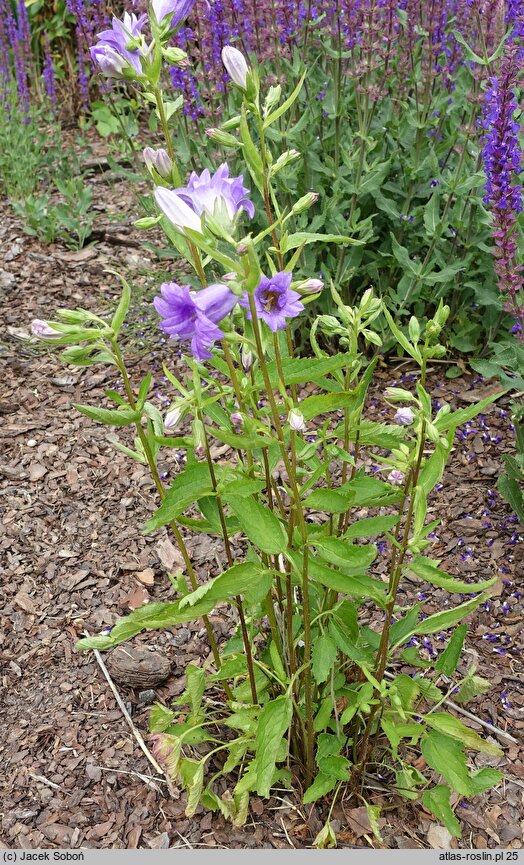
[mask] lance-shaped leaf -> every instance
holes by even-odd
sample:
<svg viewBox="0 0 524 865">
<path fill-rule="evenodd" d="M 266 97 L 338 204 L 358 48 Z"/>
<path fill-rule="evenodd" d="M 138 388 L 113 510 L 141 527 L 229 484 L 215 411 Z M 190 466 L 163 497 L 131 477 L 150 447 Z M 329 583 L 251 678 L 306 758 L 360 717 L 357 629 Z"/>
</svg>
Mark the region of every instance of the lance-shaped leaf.
<svg viewBox="0 0 524 865">
<path fill-rule="evenodd" d="M 207 463 L 194 463 L 189 466 L 175 478 L 161 505 L 155 513 L 146 523 L 144 529 L 146 534 L 174 520 L 185 511 L 188 506 L 204 496 L 213 495 L 213 487 Z"/>
<path fill-rule="evenodd" d="M 272 511 L 252 496 L 243 497 L 226 495 L 224 499 L 228 502 L 238 520 L 239 524 L 249 540 L 260 550 L 267 553 L 275 554 L 284 552 L 287 547 L 287 535 L 283 525 Z"/>
<path fill-rule="evenodd" d="M 405 570 L 414 574 L 433 585 L 453 593 L 466 594 L 471 594 L 486 590 L 496 583 L 496 577 L 484 581 L 473 583 L 469 583 L 455 578 L 441 570 L 425 557 L 419 556 L 406 566 Z"/>
</svg>

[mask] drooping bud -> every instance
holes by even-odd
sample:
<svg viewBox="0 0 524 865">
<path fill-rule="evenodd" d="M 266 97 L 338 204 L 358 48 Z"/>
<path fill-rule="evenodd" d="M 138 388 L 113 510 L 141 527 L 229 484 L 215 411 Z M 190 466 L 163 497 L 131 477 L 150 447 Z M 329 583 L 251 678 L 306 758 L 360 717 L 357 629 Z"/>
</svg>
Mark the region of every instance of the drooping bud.
<svg viewBox="0 0 524 865">
<path fill-rule="evenodd" d="M 193 430 L 192 428 L 193 438 L 194 452 L 197 458 L 204 456 L 206 452 L 205 445 L 205 434 L 203 425 L 199 419 L 195 419 L 193 422 Z"/>
<path fill-rule="evenodd" d="M 143 153 L 144 161 L 148 169 L 152 174 L 153 168 L 163 179 L 167 179 L 171 177 L 173 166 L 171 159 L 165 149 L 161 148 L 157 150 L 150 147 L 145 147 Z"/>
<path fill-rule="evenodd" d="M 301 432 L 306 430 L 306 426 L 303 414 L 297 409 L 295 408 L 289 412 L 288 416 L 288 420 L 291 430 L 295 432 Z"/>
<path fill-rule="evenodd" d="M 225 46 L 222 50 L 222 62 L 234 84 L 245 92 L 247 89 L 247 76 L 250 70 L 245 57 L 240 51 L 232 46 Z"/>
<path fill-rule="evenodd" d="M 167 412 L 164 419 L 164 432 L 167 436 L 176 430 L 181 419 L 183 413 L 180 408 L 174 408 Z"/>
<path fill-rule="evenodd" d="M 404 474 L 399 470 L 394 469 L 388 474 L 387 479 L 391 485 L 398 485 L 400 486 L 403 482 L 404 478 Z"/>
<path fill-rule="evenodd" d="M 46 339 L 58 338 L 63 336 L 63 333 L 51 327 L 45 320 L 36 319 L 31 322 L 31 331 L 34 336 L 39 338 Z"/>
<path fill-rule="evenodd" d="M 241 360 L 243 369 L 246 374 L 248 374 L 251 368 L 253 361 L 253 356 L 251 351 L 243 347 L 241 350 Z"/>
<path fill-rule="evenodd" d="M 394 416 L 395 422 L 401 425 L 409 426 L 413 423 L 414 419 L 414 415 L 412 411 L 409 407 L 399 407 L 397 411 Z"/>
</svg>

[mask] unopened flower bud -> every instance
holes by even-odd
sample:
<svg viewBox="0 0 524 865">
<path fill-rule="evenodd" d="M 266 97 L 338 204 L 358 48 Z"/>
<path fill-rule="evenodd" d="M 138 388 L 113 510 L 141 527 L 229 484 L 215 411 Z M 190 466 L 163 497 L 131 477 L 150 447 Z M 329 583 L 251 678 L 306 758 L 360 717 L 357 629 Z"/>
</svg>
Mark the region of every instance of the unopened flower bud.
<svg viewBox="0 0 524 865">
<path fill-rule="evenodd" d="M 249 249 L 248 245 L 244 242 L 240 242 L 237 246 L 236 248 L 236 252 L 239 256 L 243 256 L 246 255 Z"/>
<path fill-rule="evenodd" d="M 412 424 L 414 420 L 414 415 L 412 411 L 409 407 L 400 407 L 395 414 L 394 417 L 395 422 L 399 424 L 408 426 Z"/>
<path fill-rule="evenodd" d="M 390 484 L 395 485 L 401 485 L 404 479 L 404 475 L 401 471 L 397 470 L 392 470 L 389 474 L 387 478 Z"/>
<path fill-rule="evenodd" d="M 310 278 L 297 285 L 296 288 L 301 294 L 306 295 L 314 295 L 319 293 L 324 289 L 324 284 L 322 280 L 313 278 Z"/>
<path fill-rule="evenodd" d="M 236 137 L 230 133 L 221 129 L 215 128 L 208 128 L 206 131 L 206 135 L 212 140 L 224 146 L 237 147 L 241 144 Z"/>
<path fill-rule="evenodd" d="M 233 412 L 230 417 L 231 422 L 234 426 L 238 427 L 242 426 L 243 422 L 243 417 L 241 413 L 239 412 Z"/>
<path fill-rule="evenodd" d="M 253 357 L 252 352 L 242 347 L 241 354 L 241 360 L 243 369 L 246 374 L 250 371 L 253 361 Z"/>
<path fill-rule="evenodd" d="M 299 410 L 294 408 L 289 412 L 288 416 L 288 420 L 290 427 L 290 429 L 296 432 L 301 432 L 305 430 L 306 426 L 304 418 L 302 414 Z"/>
<path fill-rule="evenodd" d="M 238 278 L 238 274 L 234 272 L 230 272 L 228 273 L 223 275 L 222 277 L 222 281 L 227 283 L 230 282 L 236 281 Z"/>
<path fill-rule="evenodd" d="M 164 419 L 164 431 L 167 435 L 176 430 L 180 420 L 182 416 L 182 411 L 180 408 L 176 408 L 169 411 L 166 415 Z"/>
<path fill-rule="evenodd" d="M 31 331 L 34 336 L 39 338 L 48 339 L 62 337 L 63 333 L 51 327 L 45 320 L 36 319 L 31 322 Z"/>
<path fill-rule="evenodd" d="M 292 210 L 293 213 L 296 214 L 300 213 L 308 209 L 317 202 L 319 197 L 318 193 L 314 192 L 310 192 L 303 196 L 293 205 Z"/>
<path fill-rule="evenodd" d="M 249 67 L 245 57 L 240 51 L 232 46 L 225 46 L 222 50 L 222 61 L 230 77 L 235 85 L 245 91 L 247 90 L 247 76 L 249 72 Z"/>
<path fill-rule="evenodd" d="M 162 148 L 156 150 L 150 147 L 146 147 L 143 152 L 143 156 L 146 166 L 151 173 L 154 168 L 162 178 L 167 179 L 171 177 L 173 166 L 172 162 L 166 150 Z"/>
<path fill-rule="evenodd" d="M 202 423 L 196 418 L 193 423 L 193 430 L 192 428 L 193 438 L 194 452 L 197 458 L 205 455 L 206 451 L 205 445 L 204 430 Z"/>
</svg>

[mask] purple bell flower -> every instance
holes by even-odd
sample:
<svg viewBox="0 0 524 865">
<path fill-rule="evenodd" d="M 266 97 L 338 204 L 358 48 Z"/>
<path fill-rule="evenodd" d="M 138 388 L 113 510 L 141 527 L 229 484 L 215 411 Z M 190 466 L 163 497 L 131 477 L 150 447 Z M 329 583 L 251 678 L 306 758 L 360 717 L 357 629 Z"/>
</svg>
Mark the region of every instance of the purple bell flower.
<svg viewBox="0 0 524 865">
<path fill-rule="evenodd" d="M 192 292 L 189 285 L 181 286 L 172 282 L 163 284 L 160 289 L 162 297 L 155 297 L 153 302 L 156 310 L 163 319 L 159 326 L 171 337 L 191 341 L 191 351 L 196 359 L 203 360 L 212 356 L 210 350 L 214 342 L 223 338 L 223 333 L 217 326 L 232 310 L 238 299 L 226 285 L 213 284 L 197 292 Z"/>
<path fill-rule="evenodd" d="M 296 317 L 305 307 L 300 301 L 299 293 L 291 289 L 292 274 L 287 272 L 280 272 L 269 278 L 263 276 L 254 293 L 254 299 L 257 316 L 264 321 L 273 332 L 286 327 L 287 319 Z M 251 321 L 251 314 L 248 296 L 245 292 L 239 304 L 247 310 L 247 316 Z"/>
<path fill-rule="evenodd" d="M 158 23 L 161 23 L 167 16 L 173 15 L 170 24 L 171 29 L 177 27 L 189 14 L 196 0 L 152 0 L 152 5 L 154 13 Z"/>
<path fill-rule="evenodd" d="M 253 218 L 255 210 L 253 202 L 248 198 L 249 190 L 243 184 L 243 175 L 230 179 L 228 165 L 224 162 L 212 176 L 207 168 L 199 175 L 194 172 L 191 173 L 187 186 L 175 190 L 178 196 L 189 205 L 198 216 L 206 213 L 218 217 L 222 214 L 227 217 L 228 221 L 232 221 L 240 210 L 245 210 L 249 218 Z"/>
<path fill-rule="evenodd" d="M 99 66 L 102 72 L 108 77 L 121 78 L 126 65 L 130 65 L 139 75 L 142 71 L 139 50 L 127 50 L 127 46 L 131 39 L 140 36 L 147 16 L 142 14 L 138 19 L 134 13 L 130 14 L 125 12 L 122 20 L 112 17 L 112 28 L 101 32 L 97 36 L 97 44 L 89 49 L 93 59 Z"/>
</svg>

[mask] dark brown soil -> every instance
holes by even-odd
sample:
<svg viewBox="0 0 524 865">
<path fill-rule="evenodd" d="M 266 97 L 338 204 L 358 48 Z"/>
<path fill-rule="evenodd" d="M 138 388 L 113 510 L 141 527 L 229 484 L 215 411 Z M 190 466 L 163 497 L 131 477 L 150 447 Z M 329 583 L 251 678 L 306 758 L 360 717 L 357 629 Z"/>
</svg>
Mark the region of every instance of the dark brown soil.
<svg viewBox="0 0 524 865">
<path fill-rule="evenodd" d="M 132 277 L 136 299 L 130 329 L 148 357 L 130 357 L 135 377 L 152 364 L 159 406 L 171 401 L 158 358 L 167 349 L 158 339 L 150 305 L 156 274 L 162 270 L 153 253 L 140 248 L 141 235 L 129 227 L 137 214 L 126 184 L 107 185 L 104 175 L 94 174 L 93 183 L 101 211 L 96 229 L 104 240 L 77 253 L 62 246 L 44 247 L 27 237 L 5 202 L 0 207 L 0 286 L 3 344 L 0 348 L 0 505 L 3 521 L 0 549 L 2 595 L 0 741 L 3 786 L 0 846 L 20 848 L 71 847 L 135 848 L 190 847 L 304 847 L 310 845 L 326 818 L 322 807 L 303 806 L 283 789 L 267 801 L 253 799 L 247 824 L 238 830 L 200 807 L 192 820 L 184 817 L 185 798 L 169 795 L 163 776 L 156 776 L 138 746 L 93 655 L 76 652 L 74 643 L 85 630 L 94 633 L 113 623 L 118 616 L 152 598 L 169 598 L 172 592 L 166 573 L 178 556 L 164 532 L 144 538 L 140 529 L 155 505 L 147 469 L 119 454 L 108 440 L 108 429 L 90 422 L 73 408 L 73 402 L 99 402 L 105 388 L 115 386 L 115 372 L 106 368 L 65 368 L 56 357 L 28 341 L 30 319 L 50 317 L 57 306 L 105 308 L 119 292 L 115 277 L 103 272 L 110 266 Z M 430 516 L 442 519 L 431 553 L 453 574 L 482 579 L 499 576 L 490 602 L 470 617 L 464 661 L 493 683 L 490 691 L 467 709 L 522 741 L 524 695 L 522 689 L 522 529 L 495 490 L 503 452 L 513 448 L 508 398 L 502 398 L 459 436 L 440 491 L 433 496 Z M 488 762 L 502 769 L 508 780 L 486 795 L 457 807 L 464 838 L 451 846 L 521 848 L 523 835 L 524 764 L 521 747 L 502 741 L 505 756 Z M 166 703 L 184 689 L 184 666 L 208 657 L 205 633 L 198 623 L 135 637 L 134 645 L 158 649 L 172 664 L 171 676 L 152 693 L 117 685 L 136 726 L 147 740 L 149 703 L 153 698 Z M 434 819 L 419 807 L 398 803 L 398 809 L 386 810 L 382 828 L 385 847 L 445 846 Z M 493 385 L 466 372 L 460 379 L 446 380 L 444 363 L 430 372 L 434 397 L 460 407 L 490 391 Z M 340 845 L 378 846 L 358 807 L 343 800 L 333 811 L 334 828 Z M 380 368 L 368 406 L 368 417 L 380 419 L 385 408 L 380 395 L 388 383 L 410 380 L 410 365 L 401 363 Z M 204 579 L 215 567 L 216 541 L 200 538 L 188 542 L 196 569 Z M 421 593 L 415 582 L 406 591 L 424 601 L 428 613 L 449 601 L 444 591 Z M 213 616 L 216 633 L 226 636 L 232 624 L 226 611 Z M 391 794 L 369 790 L 370 800 L 391 806 Z M 131 214 L 116 229 L 107 209 Z M 178 468 L 171 455 L 162 471 L 173 474 Z M 438 638 L 424 648 L 430 653 L 439 649 Z M 473 760 L 478 767 L 486 764 L 482 755 Z"/>
</svg>

